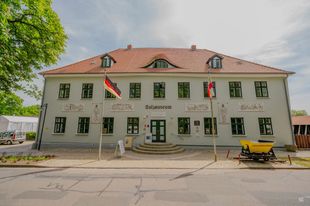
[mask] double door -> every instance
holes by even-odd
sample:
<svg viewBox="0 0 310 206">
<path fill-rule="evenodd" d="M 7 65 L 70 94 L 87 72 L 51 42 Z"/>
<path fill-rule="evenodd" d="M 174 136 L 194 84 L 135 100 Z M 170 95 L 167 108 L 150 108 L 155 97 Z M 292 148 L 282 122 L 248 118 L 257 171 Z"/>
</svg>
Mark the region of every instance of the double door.
<svg viewBox="0 0 310 206">
<path fill-rule="evenodd" d="M 164 120 L 151 120 L 151 130 L 152 138 L 152 142 L 166 142 L 166 121 Z"/>
</svg>

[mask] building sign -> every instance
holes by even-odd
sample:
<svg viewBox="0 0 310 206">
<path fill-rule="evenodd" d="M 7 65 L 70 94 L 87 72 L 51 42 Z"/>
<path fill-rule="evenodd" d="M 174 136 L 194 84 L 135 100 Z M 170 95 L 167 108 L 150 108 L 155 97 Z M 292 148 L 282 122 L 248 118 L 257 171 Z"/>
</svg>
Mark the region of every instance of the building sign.
<svg viewBox="0 0 310 206">
<path fill-rule="evenodd" d="M 145 109 L 151 110 L 162 109 L 172 109 L 172 106 L 170 105 L 145 105 Z"/>
<path fill-rule="evenodd" d="M 193 103 L 185 105 L 185 111 L 191 112 L 195 112 L 210 111 L 210 109 L 209 104 L 203 103 Z"/>
<path fill-rule="evenodd" d="M 71 103 L 67 104 L 64 104 L 63 111 L 68 112 L 80 112 L 84 110 L 84 104 L 78 104 Z"/>
<path fill-rule="evenodd" d="M 200 121 L 199 120 L 195 120 L 194 122 L 194 126 L 200 126 Z"/>
<path fill-rule="evenodd" d="M 116 104 L 112 104 L 112 111 L 134 111 L 134 105 L 129 103 L 114 103 Z"/>
<path fill-rule="evenodd" d="M 239 103 L 239 111 L 246 112 L 262 112 L 264 111 L 263 104 L 264 103 L 259 103 L 255 102 L 257 103 Z"/>
</svg>

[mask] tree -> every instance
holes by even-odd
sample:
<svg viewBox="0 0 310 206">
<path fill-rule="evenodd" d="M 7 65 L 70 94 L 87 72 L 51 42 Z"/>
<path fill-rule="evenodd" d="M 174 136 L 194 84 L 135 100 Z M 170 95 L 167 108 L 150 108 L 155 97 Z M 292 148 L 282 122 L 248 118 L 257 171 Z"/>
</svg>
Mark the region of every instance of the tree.
<svg viewBox="0 0 310 206">
<path fill-rule="evenodd" d="M 13 93 L 9 94 L 4 92 L 0 92 L 0 115 L 7 115 L 26 116 L 39 116 L 40 109 L 40 105 L 23 106 L 23 100 L 15 94 Z"/>
<path fill-rule="evenodd" d="M 40 105 L 29 105 L 31 106 L 26 106 L 22 108 L 19 115 L 22 116 L 39 116 L 40 110 Z"/>
<path fill-rule="evenodd" d="M 18 90 L 22 90 L 29 95 L 36 97 L 37 87 L 31 81 L 36 75 L 34 71 L 39 70 L 44 66 L 48 66 L 56 63 L 60 56 L 64 51 L 67 37 L 57 15 L 51 8 L 52 0 L 1 0 L 0 3 L 0 91 L 11 92 Z"/>
<path fill-rule="evenodd" d="M 19 115 L 22 108 L 23 101 L 21 98 L 14 94 L 9 94 L 1 91 L 0 94 L 0 115 Z"/>
<path fill-rule="evenodd" d="M 307 116 L 308 115 L 306 111 L 304 110 L 291 110 L 291 115 L 294 116 Z"/>
</svg>

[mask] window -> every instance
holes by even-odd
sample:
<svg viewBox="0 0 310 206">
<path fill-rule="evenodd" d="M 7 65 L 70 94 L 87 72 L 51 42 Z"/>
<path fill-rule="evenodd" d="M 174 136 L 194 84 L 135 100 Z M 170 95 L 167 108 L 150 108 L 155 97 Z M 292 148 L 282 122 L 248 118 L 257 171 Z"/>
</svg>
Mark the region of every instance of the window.
<svg viewBox="0 0 310 206">
<path fill-rule="evenodd" d="M 130 134 L 138 134 L 139 132 L 139 118 L 135 117 L 128 117 L 127 122 L 127 133 Z"/>
<path fill-rule="evenodd" d="M 113 134 L 114 126 L 114 118 L 112 117 L 105 117 L 107 118 L 103 118 L 103 121 L 102 134 Z"/>
<path fill-rule="evenodd" d="M 168 68 L 169 66 L 168 62 L 164 60 L 156 60 L 154 63 L 153 68 Z"/>
<path fill-rule="evenodd" d="M 310 125 L 307 125 L 307 130 L 306 134 L 309 135 L 310 135 Z"/>
<path fill-rule="evenodd" d="M 78 128 L 77 133 L 79 133 L 84 134 L 89 133 L 89 128 L 90 118 L 88 117 L 79 117 L 78 124 Z"/>
<path fill-rule="evenodd" d="M 229 82 L 230 97 L 242 97 L 242 93 L 241 82 Z"/>
<path fill-rule="evenodd" d="M 154 98 L 165 98 L 165 82 L 155 82 L 154 85 Z"/>
<path fill-rule="evenodd" d="M 190 134 L 190 118 L 186 117 L 187 118 L 181 117 L 183 118 L 178 118 L 178 134 Z"/>
<path fill-rule="evenodd" d="M 267 82 L 265 81 L 255 81 L 254 83 L 255 85 L 256 97 L 268 97 L 268 91 Z"/>
<path fill-rule="evenodd" d="M 112 59 L 108 56 L 104 56 L 106 57 L 103 57 L 102 63 L 102 67 L 107 68 L 111 67 L 112 65 Z"/>
<path fill-rule="evenodd" d="M 244 119 L 242 118 L 231 118 L 231 122 L 232 132 L 233 135 L 243 135 L 245 134 L 244 125 Z"/>
<path fill-rule="evenodd" d="M 215 57 L 212 58 L 211 63 L 211 68 L 222 68 L 222 62 L 220 57 L 215 56 Z"/>
<path fill-rule="evenodd" d="M 93 94 L 93 84 L 91 83 L 83 83 L 82 86 L 82 91 L 81 98 L 92 98 Z"/>
<path fill-rule="evenodd" d="M 301 135 L 305 135 L 306 129 L 306 125 L 300 125 L 300 129 L 299 134 Z"/>
<path fill-rule="evenodd" d="M 130 83 L 129 96 L 129 98 L 141 98 L 141 83 Z"/>
<path fill-rule="evenodd" d="M 58 97 L 62 99 L 69 98 L 70 90 L 70 84 L 65 83 L 61 83 L 59 89 L 59 95 Z"/>
<path fill-rule="evenodd" d="M 112 99 L 116 98 L 116 96 L 107 90 L 105 90 L 105 98 L 108 99 Z M 117 86 L 117 83 L 114 83 L 114 86 Z"/>
<path fill-rule="evenodd" d="M 294 125 L 294 134 L 297 135 L 299 131 L 299 125 Z"/>
<path fill-rule="evenodd" d="M 260 133 L 262 135 L 272 135 L 273 133 L 271 118 L 258 118 Z"/>
<path fill-rule="evenodd" d="M 208 97 L 208 82 L 203 82 L 204 97 Z M 216 97 L 216 86 L 215 82 L 212 82 L 213 86 L 213 92 L 212 97 Z"/>
<path fill-rule="evenodd" d="M 204 126 L 205 134 L 208 135 L 212 135 L 212 118 L 204 118 Z M 214 134 L 217 134 L 217 125 L 216 118 L 213 118 L 214 122 Z"/>
<path fill-rule="evenodd" d="M 55 117 L 54 133 L 65 133 L 66 119 L 66 117 Z"/>
<path fill-rule="evenodd" d="M 178 97 L 181 98 L 190 98 L 190 83 L 188 82 L 178 82 Z"/>
</svg>

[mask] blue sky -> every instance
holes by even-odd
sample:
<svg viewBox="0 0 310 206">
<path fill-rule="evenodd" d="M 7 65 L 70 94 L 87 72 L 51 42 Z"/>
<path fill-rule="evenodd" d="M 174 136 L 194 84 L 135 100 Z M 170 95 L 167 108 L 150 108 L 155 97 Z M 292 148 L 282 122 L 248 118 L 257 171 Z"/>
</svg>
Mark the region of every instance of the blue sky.
<svg viewBox="0 0 310 206">
<path fill-rule="evenodd" d="M 59 63 L 43 70 L 54 68 L 119 48 L 123 48 L 130 44 L 134 47 L 181 47 L 189 48 L 191 44 L 196 44 L 198 48 L 205 48 L 229 55 L 275 67 L 295 72 L 297 73 L 289 78 L 289 84 L 291 104 L 293 109 L 305 109 L 310 114 L 310 85 L 309 81 L 310 73 L 310 1 L 304 0 L 254 0 L 250 1 L 246 0 L 190 0 L 120 0 L 116 1 L 106 0 L 54 0 L 53 7 L 59 16 L 69 38 L 65 54 L 62 55 Z M 34 99 L 27 97 L 23 95 L 26 105 L 37 103 Z M 42 86 L 42 78 L 35 82 Z"/>
</svg>

